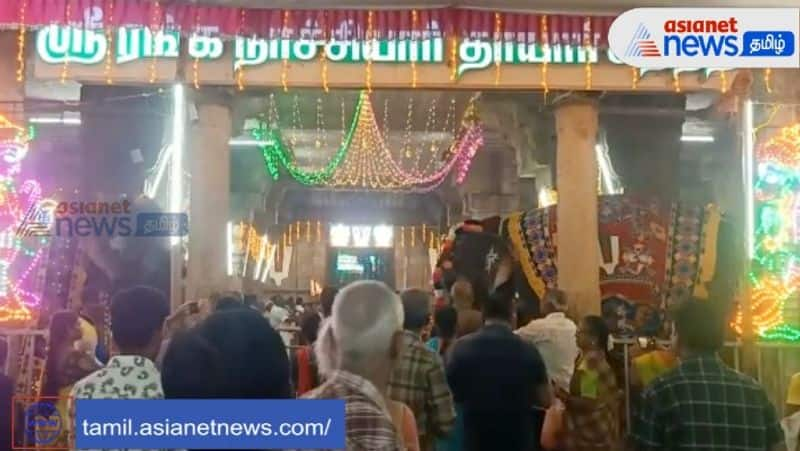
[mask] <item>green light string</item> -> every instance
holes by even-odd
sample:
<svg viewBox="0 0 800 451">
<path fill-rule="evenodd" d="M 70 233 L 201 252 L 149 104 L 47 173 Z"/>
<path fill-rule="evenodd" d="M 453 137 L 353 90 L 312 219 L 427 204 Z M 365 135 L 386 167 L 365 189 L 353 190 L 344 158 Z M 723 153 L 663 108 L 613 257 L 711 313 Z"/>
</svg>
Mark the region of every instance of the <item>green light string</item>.
<svg viewBox="0 0 800 451">
<path fill-rule="evenodd" d="M 251 133 L 256 140 L 269 142 L 262 147 L 262 152 L 267 170 L 274 180 L 278 180 L 280 172 L 279 167 L 283 166 L 291 176 L 301 184 L 313 186 L 322 184 L 328 180 L 346 157 L 356 128 L 360 112 L 365 96 L 359 97 L 349 129 L 336 153 L 322 169 L 316 170 L 305 170 L 298 167 L 294 160 L 292 153 L 283 142 L 279 130 L 271 128 L 265 128 L 263 122 L 258 129 L 253 129 Z"/>
<path fill-rule="evenodd" d="M 800 341 L 800 329 L 786 324 L 782 324 L 764 332 L 761 334 L 761 338 L 766 341 L 788 341 L 795 342 Z"/>
</svg>

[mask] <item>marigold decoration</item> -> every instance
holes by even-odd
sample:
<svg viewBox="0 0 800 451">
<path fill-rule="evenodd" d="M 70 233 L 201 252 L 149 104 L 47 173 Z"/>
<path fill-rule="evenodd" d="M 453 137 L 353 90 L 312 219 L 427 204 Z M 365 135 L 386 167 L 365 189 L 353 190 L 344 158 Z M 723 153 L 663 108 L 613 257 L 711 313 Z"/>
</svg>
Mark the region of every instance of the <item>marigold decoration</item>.
<svg viewBox="0 0 800 451">
<path fill-rule="evenodd" d="M 41 199 L 41 189 L 39 183 L 34 180 L 19 181 L 21 164 L 27 153 L 29 137 L 23 128 L 12 123 L 0 115 L 0 128 L 3 132 L 0 136 L 6 135 L 5 131 L 11 131 L 15 136 L 11 139 L 0 141 L 0 187 L 2 191 L 0 198 L 0 327 L 19 327 L 26 326 L 36 319 L 41 302 L 34 276 L 43 263 L 48 238 L 40 233 L 40 224 L 50 225 L 55 202 Z"/>
<path fill-rule="evenodd" d="M 761 338 L 769 340 L 800 341 L 800 324 L 787 322 L 785 311 L 797 308 L 800 297 L 800 123 L 783 129 L 757 150 L 754 189 L 755 205 L 754 256 L 749 277 L 752 284 L 750 304 L 754 330 Z M 743 317 L 740 311 L 734 325 L 741 332 Z"/>
<path fill-rule="evenodd" d="M 279 176 L 281 166 L 299 182 L 305 185 L 378 190 L 393 190 L 423 192 L 433 190 L 444 182 L 450 172 L 454 170 L 456 183 L 462 183 L 468 173 L 472 160 L 483 143 L 483 128 L 477 116 L 474 99 L 469 105 L 453 141 L 443 155 L 433 152 L 426 152 L 427 147 L 420 149 L 403 149 L 412 152 L 411 158 L 405 158 L 389 149 L 385 135 L 379 126 L 373 109 L 371 97 L 366 91 L 362 91 L 353 118 L 341 144 L 327 164 L 317 169 L 301 169 L 294 160 L 294 146 L 291 141 L 287 147 L 275 122 L 264 124 L 258 129 L 252 131 L 254 138 L 268 143 L 262 149 L 268 173 L 276 180 Z M 427 164 L 420 162 L 422 152 L 426 153 Z"/>
</svg>

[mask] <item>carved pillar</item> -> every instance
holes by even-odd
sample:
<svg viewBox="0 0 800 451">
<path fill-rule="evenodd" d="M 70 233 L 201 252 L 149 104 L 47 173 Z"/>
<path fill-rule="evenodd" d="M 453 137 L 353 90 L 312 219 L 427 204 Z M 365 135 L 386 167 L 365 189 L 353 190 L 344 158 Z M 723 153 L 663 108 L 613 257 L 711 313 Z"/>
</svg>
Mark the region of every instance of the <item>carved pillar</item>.
<svg viewBox="0 0 800 451">
<path fill-rule="evenodd" d="M 197 110 L 197 119 L 188 132 L 187 142 L 188 148 L 186 165 L 191 174 L 189 252 L 187 283 L 187 299 L 191 300 L 207 296 L 210 292 L 228 289 L 230 284 L 227 274 L 227 245 L 226 228 L 230 215 L 230 155 L 228 143 L 231 135 L 232 122 L 230 108 L 223 99 L 212 101 L 198 101 Z"/>
<path fill-rule="evenodd" d="M 557 236 L 559 280 L 559 287 L 567 293 L 572 312 L 580 318 L 585 315 L 600 313 L 597 189 L 598 170 L 594 147 L 598 128 L 598 111 L 595 103 L 587 99 L 575 97 L 567 100 L 557 107 L 555 114 L 557 134 L 557 189 L 558 193 L 557 216 Z"/>
</svg>

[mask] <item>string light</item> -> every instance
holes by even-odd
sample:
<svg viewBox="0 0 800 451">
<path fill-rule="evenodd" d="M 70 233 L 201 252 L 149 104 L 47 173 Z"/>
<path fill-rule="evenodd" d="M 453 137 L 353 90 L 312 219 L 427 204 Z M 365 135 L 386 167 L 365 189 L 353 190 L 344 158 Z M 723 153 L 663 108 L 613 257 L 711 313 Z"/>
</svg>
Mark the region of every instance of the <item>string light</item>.
<svg viewBox="0 0 800 451">
<path fill-rule="evenodd" d="M 306 241 L 310 243 L 311 241 L 311 221 L 309 220 L 307 221 L 306 222 Z"/>
<path fill-rule="evenodd" d="M 500 84 L 501 74 L 501 64 L 503 56 L 502 35 L 501 37 L 502 27 L 502 17 L 499 12 L 495 12 L 495 30 L 494 35 L 496 47 L 501 49 L 500 51 L 500 55 L 494 55 L 495 74 L 494 85 L 497 86 Z"/>
<path fill-rule="evenodd" d="M 722 93 L 726 93 L 728 89 L 728 85 L 726 71 L 722 70 L 720 73 L 721 91 Z"/>
<path fill-rule="evenodd" d="M 672 77 L 674 92 L 679 93 L 681 92 L 680 76 L 678 71 L 674 70 L 672 72 Z"/>
<path fill-rule="evenodd" d="M 365 86 L 368 93 L 372 93 L 372 85 L 373 53 L 372 43 L 373 35 L 373 11 L 369 10 L 367 16 L 367 20 L 366 41 L 369 43 L 370 55 L 365 55 L 366 61 L 366 69 Z"/>
<path fill-rule="evenodd" d="M 0 151 L 3 155 L 7 165 L 0 175 L 0 327 L 23 327 L 35 320 L 41 305 L 41 296 L 24 287 L 31 284 L 28 278 L 42 263 L 42 257 L 49 240 L 45 238 L 33 240 L 25 239 L 35 231 L 22 222 L 28 211 L 39 209 L 46 203 L 41 198 L 41 188 L 38 182 L 33 180 L 18 181 L 22 162 L 28 152 L 29 136 L 23 127 L 12 122 L 0 114 L 0 128 L 14 130 L 16 136 L 9 140 L 0 141 Z M 47 202 L 48 205 L 53 204 L 52 200 Z"/>
<path fill-rule="evenodd" d="M 26 34 L 27 30 L 26 25 L 26 17 L 28 0 L 23 0 L 20 2 L 19 17 L 19 27 L 17 41 L 18 46 L 17 53 L 17 61 L 16 82 L 23 82 L 25 77 L 25 54 Z"/>
<path fill-rule="evenodd" d="M 639 69 L 636 67 L 631 67 L 632 80 L 631 89 L 636 90 L 638 89 L 639 77 Z"/>
<path fill-rule="evenodd" d="M 317 243 L 320 243 L 322 240 L 321 221 L 317 220 L 316 223 L 316 239 Z"/>
<path fill-rule="evenodd" d="M 243 91 L 245 88 L 244 72 L 245 70 L 244 62 L 240 60 L 236 68 L 235 73 L 236 83 L 238 91 Z M 242 35 L 244 32 L 244 28 L 246 21 L 246 8 L 240 8 L 239 23 L 238 27 L 239 35 Z"/>
<path fill-rule="evenodd" d="M 107 10 L 104 14 L 105 25 L 105 33 L 107 45 L 104 66 L 104 73 L 106 80 L 106 84 L 109 85 L 113 84 L 112 74 L 114 38 L 113 28 L 114 14 L 115 0 L 109 0 L 107 4 Z"/>
<path fill-rule="evenodd" d="M 416 227 L 415 226 L 411 226 L 410 229 L 410 245 L 412 248 L 415 247 L 416 236 L 415 229 L 416 231 Z"/>
<path fill-rule="evenodd" d="M 268 173 L 276 180 L 279 176 L 279 167 L 284 167 L 291 176 L 304 185 L 387 190 L 407 190 L 421 192 L 430 191 L 443 183 L 450 170 L 456 169 L 456 183 L 462 182 L 477 151 L 483 145 L 483 129 L 477 119 L 474 101 L 470 102 L 460 129 L 446 154 L 441 158 L 435 150 L 429 155 L 427 163 L 421 171 L 420 156 L 423 151 L 411 152 L 409 140 L 403 144 L 408 157 L 415 157 L 410 167 L 398 162 L 389 148 L 377 122 L 369 94 L 364 90 L 360 96 L 353 120 L 342 144 L 328 163 L 322 169 L 310 170 L 300 169 L 294 160 L 294 142 L 290 140 L 292 145 L 288 150 L 277 127 L 263 125 L 252 133 L 255 138 L 270 143 L 262 148 Z M 433 119 L 429 118 L 427 129 L 431 129 Z M 270 112 L 271 122 L 274 114 Z"/>
<path fill-rule="evenodd" d="M 585 58 L 585 90 L 592 90 L 592 64 L 590 56 L 591 48 L 591 42 L 590 38 L 591 34 L 591 18 L 587 17 L 584 20 L 584 25 L 583 30 L 584 34 L 583 43 Z"/>
<path fill-rule="evenodd" d="M 288 66 L 289 62 L 288 60 L 289 56 L 287 52 L 282 55 L 281 78 L 281 85 L 284 92 L 288 92 Z M 285 10 L 283 16 L 283 22 L 281 38 L 283 39 L 287 38 L 288 29 L 290 14 L 290 10 Z"/>
<path fill-rule="evenodd" d="M 66 52 L 60 75 L 60 82 L 63 86 L 66 82 L 68 74 L 69 58 L 69 52 Z M 70 27 L 71 25 L 71 2 L 67 2 L 65 10 L 65 15 L 67 26 Z"/>
<path fill-rule="evenodd" d="M 454 82 L 457 81 L 458 67 L 459 62 L 458 47 L 458 38 L 454 32 L 450 39 L 450 80 Z"/>
<path fill-rule="evenodd" d="M 325 51 L 320 51 L 321 71 L 321 75 L 323 91 L 326 93 L 329 93 L 328 70 L 328 63 L 327 56 Z"/>
<path fill-rule="evenodd" d="M 412 23 L 411 27 L 412 37 L 412 45 L 416 47 L 416 36 L 418 17 L 418 13 L 416 9 L 411 11 L 412 19 Z M 417 68 L 416 61 L 412 58 L 411 63 L 411 87 L 416 89 L 417 85 Z"/>
<path fill-rule="evenodd" d="M 548 20 L 548 15 L 543 15 L 540 20 L 540 25 L 542 41 L 542 46 L 545 57 L 543 60 L 541 67 L 541 86 L 543 91 L 545 103 L 549 89 L 547 78 L 547 57 L 549 49 Z"/>
<path fill-rule="evenodd" d="M 200 62 L 199 56 L 196 56 L 193 61 L 192 66 L 192 76 L 193 86 L 197 91 L 200 87 L 199 80 L 199 60 Z M 200 9 L 198 8 L 195 14 L 194 26 L 195 34 L 200 26 L 199 25 Z"/>
<path fill-rule="evenodd" d="M 153 0 L 153 15 L 151 23 L 151 32 L 154 38 L 161 28 L 161 19 L 160 0 Z M 157 65 L 158 61 L 157 54 L 155 47 L 155 39 L 151 39 L 151 53 L 149 83 L 154 84 L 157 80 L 158 76 L 157 71 Z"/>
<path fill-rule="evenodd" d="M 767 92 L 768 93 L 772 93 L 771 78 L 771 73 L 772 69 L 770 68 L 765 68 L 764 71 L 763 77 L 765 88 Z"/>
</svg>

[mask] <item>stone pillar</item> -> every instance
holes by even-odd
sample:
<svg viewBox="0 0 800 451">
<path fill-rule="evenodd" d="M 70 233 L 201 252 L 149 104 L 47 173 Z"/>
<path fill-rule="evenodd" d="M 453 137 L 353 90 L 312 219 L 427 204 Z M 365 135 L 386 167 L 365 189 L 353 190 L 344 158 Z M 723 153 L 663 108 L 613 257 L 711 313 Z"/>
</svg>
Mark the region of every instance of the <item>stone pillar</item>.
<svg viewBox="0 0 800 451">
<path fill-rule="evenodd" d="M 228 289 L 231 285 L 227 273 L 227 245 L 226 228 L 230 215 L 230 153 L 228 144 L 231 134 L 232 123 L 230 107 L 222 100 L 197 104 L 197 121 L 193 123 L 187 131 L 187 156 L 185 165 L 191 173 L 190 193 L 189 252 L 186 299 L 191 300 L 208 296 L 211 292 Z"/>
<path fill-rule="evenodd" d="M 557 134 L 557 161 L 556 180 L 558 193 L 557 216 L 557 248 L 558 286 L 567 293 L 572 313 L 579 317 L 600 312 L 598 226 L 597 188 L 598 168 L 594 149 L 598 127 L 598 110 L 595 102 L 574 96 L 558 106 L 555 113 Z"/>
</svg>

